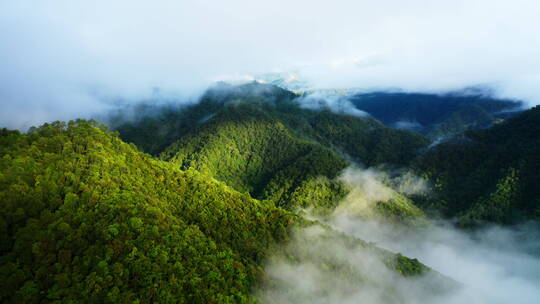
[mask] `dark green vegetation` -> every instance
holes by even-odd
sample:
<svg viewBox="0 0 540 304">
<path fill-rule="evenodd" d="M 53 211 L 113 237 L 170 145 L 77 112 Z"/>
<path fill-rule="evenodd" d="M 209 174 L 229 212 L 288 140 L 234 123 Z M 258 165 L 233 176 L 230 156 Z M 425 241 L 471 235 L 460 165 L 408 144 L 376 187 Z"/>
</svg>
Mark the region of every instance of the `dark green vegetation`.
<svg viewBox="0 0 540 304">
<path fill-rule="evenodd" d="M 435 182 L 436 197 L 430 206 L 450 217 L 458 216 L 463 225 L 476 224 L 485 221 L 510 224 L 525 219 L 539 219 L 540 212 L 540 107 L 535 107 L 509 119 L 488 129 L 465 132 L 463 136 L 437 146 L 424 155 L 418 163 L 417 168 Z"/>
<path fill-rule="evenodd" d="M 522 104 L 514 100 L 495 99 L 479 94 L 461 94 L 457 93 L 442 95 L 410 93 L 378 93 L 360 94 L 350 97 L 351 102 L 359 109 L 369 113 L 386 124 L 401 128 L 413 129 L 433 139 L 457 135 L 469 129 L 479 129 L 489 127 L 501 119 L 515 114 Z"/>
<path fill-rule="evenodd" d="M 374 93 L 355 96 L 352 100 L 356 106 L 388 124 L 394 124 L 399 121 L 415 121 L 424 127 L 416 129 L 432 138 L 451 137 L 449 141 L 430 149 L 415 162 L 417 172 L 432 181 L 434 185 L 433 196 L 417 199 L 416 203 L 427 209 L 451 218 L 457 217 L 461 225 L 468 226 L 486 222 L 506 224 L 516 223 L 526 219 L 537 219 L 540 215 L 540 181 L 538 174 L 540 167 L 540 110 L 536 108 L 521 112 L 508 112 L 519 107 L 520 103 L 509 100 L 499 100 L 477 95 L 470 96 L 391 93 Z"/>
</svg>

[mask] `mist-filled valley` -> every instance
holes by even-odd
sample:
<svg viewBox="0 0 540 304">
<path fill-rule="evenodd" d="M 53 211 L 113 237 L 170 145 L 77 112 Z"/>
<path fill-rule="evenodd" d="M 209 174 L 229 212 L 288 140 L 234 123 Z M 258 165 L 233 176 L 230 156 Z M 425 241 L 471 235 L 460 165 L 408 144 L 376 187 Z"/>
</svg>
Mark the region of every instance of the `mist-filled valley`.
<svg viewBox="0 0 540 304">
<path fill-rule="evenodd" d="M 540 261 L 538 255 L 538 227 L 526 225 L 512 228 L 492 227 L 473 233 L 465 233 L 444 222 L 421 228 L 398 227 L 385 223 L 337 217 L 331 220 L 330 226 L 336 230 L 369 242 L 375 246 L 416 258 L 435 270 L 437 274 L 424 274 L 414 278 L 397 277 L 387 269 L 376 254 L 343 243 L 338 239 L 321 237 L 320 232 L 309 229 L 298 231 L 287 250 L 302 257 L 300 262 L 292 262 L 279 255 L 271 258 L 266 267 L 270 277 L 277 282 L 263 290 L 261 297 L 268 303 L 461 303 L 536 303 L 539 296 L 538 286 Z M 333 269 L 327 259 L 332 259 L 332 263 L 347 264 L 347 270 L 374 274 L 374 283 L 344 273 L 342 269 Z M 306 251 L 313 253 L 306 257 Z"/>
<path fill-rule="evenodd" d="M 447 2 L 382 0 L 377 2 L 341 0 L 331 2 L 303 1 L 250 2 L 246 1 L 95 1 L 86 3 L 55 0 L 44 2 L 24 0 L 0 3 L 0 165 L 0 303 L 200 303 L 321 304 L 540 303 L 540 76 L 539 3 L 531 0 L 472 0 Z"/>
<path fill-rule="evenodd" d="M 411 277 L 401 277 L 389 272 L 380 256 L 372 251 L 349 245 L 339 237 L 328 237 L 324 228 L 317 226 L 295 230 L 292 241 L 287 245 L 286 254 L 302 257 L 292 260 L 279 254 L 272 257 L 266 267 L 270 277 L 277 282 L 262 290 L 262 299 L 269 303 L 460 303 L 535 303 L 539 297 L 540 243 L 538 222 L 528 222 L 506 227 L 495 224 L 489 224 L 474 230 L 457 229 L 454 222 L 437 217 L 428 221 L 424 219 L 414 224 L 399 222 L 371 214 L 368 206 L 395 198 L 399 191 L 410 194 L 426 192 L 426 181 L 407 173 L 394 177 L 394 181 L 389 183 L 384 173 L 373 169 L 361 169 L 352 167 L 345 170 L 339 177 L 353 188 L 331 214 L 326 216 L 317 216 L 307 211 L 306 216 L 346 236 L 366 241 L 371 245 L 417 259 L 435 271 Z M 349 274 L 374 273 L 374 278 L 354 277 Z"/>
</svg>

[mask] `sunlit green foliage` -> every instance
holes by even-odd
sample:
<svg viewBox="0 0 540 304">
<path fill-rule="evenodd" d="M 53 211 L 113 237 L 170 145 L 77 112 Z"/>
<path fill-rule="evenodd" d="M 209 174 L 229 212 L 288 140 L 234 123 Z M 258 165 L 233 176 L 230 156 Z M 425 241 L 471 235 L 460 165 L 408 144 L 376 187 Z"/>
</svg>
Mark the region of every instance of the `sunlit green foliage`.
<svg viewBox="0 0 540 304">
<path fill-rule="evenodd" d="M 389 164 L 396 166 L 407 165 L 416 155 L 417 151 L 427 145 L 427 141 L 421 136 L 412 132 L 390 129 L 373 119 L 336 114 L 326 110 L 318 111 L 303 109 L 294 101 L 295 94 L 270 85 L 252 83 L 247 85 L 237 86 L 222 85 L 210 90 L 202 97 L 202 102 L 213 104 L 214 113 L 205 120 L 194 125 L 160 155 L 160 159 L 173 161 L 183 169 L 192 168 L 211 176 L 240 191 L 262 200 L 269 200 L 282 207 L 289 209 L 313 207 L 332 208 L 345 193 L 342 185 L 333 179 L 349 164 L 345 155 L 367 165 Z M 198 107 L 208 107 L 202 104 L 191 107 L 189 112 Z"/>
<path fill-rule="evenodd" d="M 410 222 L 412 223 L 424 218 L 426 217 L 423 211 L 414 205 L 412 201 L 404 196 L 396 193 L 394 197 L 387 201 L 377 202 L 374 209 L 378 217 L 386 221 L 393 222 Z"/>
<path fill-rule="evenodd" d="M 76 121 L 68 124 L 60 123 L 47 124 L 24 135 L 2 129 L 2 149 L 0 157 L 0 229 L 3 236 L 0 248 L 0 301 L 8 303 L 71 302 L 147 303 L 151 302 L 170 303 L 235 303 L 250 301 L 250 289 L 262 271 L 261 264 L 265 248 L 276 241 L 285 239 L 293 217 L 281 209 L 249 198 L 212 179 L 192 170 L 183 172 L 170 164 L 153 160 L 106 131 L 104 127 L 92 122 Z"/>
<path fill-rule="evenodd" d="M 290 106 L 291 100 L 295 97 L 293 93 L 274 86 L 254 83 L 238 86 L 234 86 L 223 83 L 219 83 L 206 91 L 204 95 L 197 102 L 185 105 L 179 104 L 175 101 L 152 100 L 144 101 L 139 104 L 131 105 L 126 105 L 111 113 L 107 119 L 112 127 L 119 132 L 122 139 L 135 144 L 143 151 L 153 155 L 157 155 L 166 149 L 171 144 L 196 126 L 205 122 L 211 118 L 227 104 L 234 104 L 240 100 L 258 102 L 269 107 L 278 107 L 284 109 Z"/>
<path fill-rule="evenodd" d="M 427 145 L 427 140 L 414 132 L 391 129 L 373 119 L 302 109 L 294 102 L 295 94 L 275 87 L 253 83 L 245 86 L 220 86 L 206 93 L 199 104 L 183 107 L 149 107 L 159 114 L 138 117 L 116 128 L 121 134 L 110 132 L 102 124 L 80 120 L 67 123 L 58 122 L 31 129 L 28 134 L 0 129 L 0 232 L 4 237 L 0 241 L 0 303 L 81 303 L 96 302 L 119 303 L 242 303 L 255 301 L 252 288 L 271 283 L 262 269 L 269 253 L 293 263 L 312 263 L 324 271 L 338 272 L 344 284 L 377 284 L 376 274 L 356 269 L 327 251 L 312 249 L 330 243 L 355 253 L 366 252 L 395 276 L 417 276 L 431 271 L 417 260 L 394 254 L 324 227 L 322 234 L 308 235 L 291 243 L 290 228 L 312 225 L 290 211 L 305 209 L 322 216 L 331 214 L 350 192 L 350 187 L 337 177 L 351 159 L 369 166 L 385 165 L 390 169 L 409 165 Z M 509 223 L 516 219 L 539 217 L 540 117 L 536 108 L 488 130 L 469 132 L 465 136 L 427 151 L 415 165 L 416 171 L 433 181 L 435 196 L 411 199 L 405 192 L 394 191 L 391 198 L 373 202 L 367 217 L 393 222 L 421 222 L 426 215 L 412 203 L 424 202 L 449 216 L 457 216 L 461 225 L 472 225 L 485 221 Z M 118 136 L 129 139 L 138 146 L 124 143 Z M 159 156 L 159 161 L 137 149 Z M 393 297 L 391 285 L 386 295 Z"/>
<path fill-rule="evenodd" d="M 223 181 L 237 190 L 248 193 L 257 198 L 273 200 L 279 206 L 294 206 L 303 204 L 290 199 L 310 183 L 320 176 L 327 176 L 332 179 L 348 164 L 332 151 L 317 144 L 297 137 L 281 122 L 273 118 L 253 104 L 242 104 L 227 108 L 207 123 L 197 128 L 167 149 L 160 157 L 178 164 L 182 169 L 193 168 Z M 329 197 L 336 194 L 324 193 L 320 195 Z M 330 188 L 320 189 L 326 193 Z"/>
</svg>

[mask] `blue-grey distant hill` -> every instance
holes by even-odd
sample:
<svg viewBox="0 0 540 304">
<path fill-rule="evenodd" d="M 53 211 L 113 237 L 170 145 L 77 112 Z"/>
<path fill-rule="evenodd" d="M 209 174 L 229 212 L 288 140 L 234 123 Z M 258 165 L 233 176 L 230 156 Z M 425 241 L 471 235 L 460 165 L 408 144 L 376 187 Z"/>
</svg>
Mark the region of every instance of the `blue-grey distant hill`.
<svg viewBox="0 0 540 304">
<path fill-rule="evenodd" d="M 355 107 L 368 113 L 377 119 L 388 125 L 399 128 L 415 130 L 433 139 L 455 135 L 469 129 L 479 129 L 488 127 L 501 120 L 520 112 L 522 108 L 522 103 L 514 100 L 493 98 L 482 94 L 466 94 L 462 92 L 440 95 L 435 94 L 374 92 L 374 93 L 352 95 L 349 99 Z"/>
</svg>

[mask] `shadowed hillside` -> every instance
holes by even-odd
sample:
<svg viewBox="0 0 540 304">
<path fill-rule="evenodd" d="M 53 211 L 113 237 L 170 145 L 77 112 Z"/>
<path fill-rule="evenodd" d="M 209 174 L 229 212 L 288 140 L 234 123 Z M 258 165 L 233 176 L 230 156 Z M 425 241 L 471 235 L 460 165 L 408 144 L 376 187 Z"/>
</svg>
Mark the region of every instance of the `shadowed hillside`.
<svg viewBox="0 0 540 304">
<path fill-rule="evenodd" d="M 435 147 L 423 156 L 418 165 L 419 170 L 428 175 L 435 183 L 438 200 L 433 206 L 448 216 L 460 216 L 464 224 L 485 221 L 504 223 L 512 223 L 524 218 L 532 219 L 540 217 L 540 181 L 538 174 L 540 167 L 540 107 L 535 107 L 488 129 L 467 132 L 461 137 Z"/>
<path fill-rule="evenodd" d="M 399 128 L 415 130 L 433 139 L 457 135 L 469 129 L 479 129 L 489 127 L 499 120 L 510 116 L 520 111 L 521 103 L 513 100 L 497 99 L 474 93 L 457 93 L 441 95 L 412 93 L 381 93 L 360 94 L 350 97 L 351 102 L 359 109 L 369 113 L 386 124 Z"/>
</svg>

